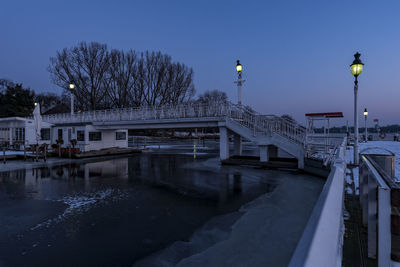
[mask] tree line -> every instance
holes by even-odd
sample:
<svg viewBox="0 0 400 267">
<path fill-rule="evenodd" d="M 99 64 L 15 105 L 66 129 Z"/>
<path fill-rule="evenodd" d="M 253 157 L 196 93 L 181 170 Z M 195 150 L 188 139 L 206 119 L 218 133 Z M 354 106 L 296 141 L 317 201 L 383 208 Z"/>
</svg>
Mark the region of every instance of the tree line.
<svg viewBox="0 0 400 267">
<path fill-rule="evenodd" d="M 70 91 L 74 94 L 76 101 L 76 108 L 80 110 L 90 110 L 116 108 L 138 107 L 143 105 L 156 106 L 168 104 L 174 105 L 191 100 L 196 92 L 193 82 L 193 70 L 184 64 L 172 61 L 171 57 L 160 52 L 138 52 L 134 50 L 126 51 L 108 48 L 106 44 L 81 42 L 77 46 L 70 48 L 65 48 L 57 52 L 55 57 L 51 57 L 48 69 L 53 83 L 69 92 L 69 84 L 73 83 L 76 87 Z"/>
<path fill-rule="evenodd" d="M 69 102 L 69 97 L 64 94 L 58 95 L 53 93 L 47 92 L 41 93 L 37 93 L 29 88 L 24 88 L 21 83 L 15 83 L 9 80 L 5 79 L 0 79 L 0 117 L 11 117 L 15 116 L 24 117 L 32 115 L 34 107 L 34 103 L 39 103 L 41 108 L 42 112 L 45 112 L 52 108 L 58 104 L 67 105 Z"/>
<path fill-rule="evenodd" d="M 37 93 L 29 88 L 25 88 L 21 83 L 15 83 L 6 79 L 0 79 L 0 117 L 11 117 L 15 116 L 24 117 L 31 116 L 34 108 L 34 103 L 39 103 L 41 108 L 41 112 L 46 114 L 59 113 L 68 113 L 70 106 L 70 95 L 66 90 L 60 94 L 61 95 L 50 92 Z M 210 91 L 206 91 L 195 99 L 191 99 L 190 101 L 206 104 L 212 102 L 224 102 L 228 101 L 226 93 L 218 90 L 212 90 Z"/>
<path fill-rule="evenodd" d="M 379 128 L 380 132 L 385 133 L 400 133 L 400 125 L 396 124 L 391 124 L 393 125 L 381 126 Z M 347 133 L 347 128 L 346 126 L 342 126 L 340 127 L 331 127 L 329 131 L 331 133 Z M 377 133 L 379 132 L 377 127 L 368 127 L 368 133 Z M 313 130 L 317 133 L 323 133 L 325 128 L 323 127 L 319 127 L 321 128 L 316 128 Z M 365 132 L 365 128 L 361 126 L 360 128 L 359 126 L 359 132 L 360 134 Z M 354 131 L 354 127 L 350 127 L 349 125 L 348 130 L 351 133 L 355 132 Z"/>
</svg>

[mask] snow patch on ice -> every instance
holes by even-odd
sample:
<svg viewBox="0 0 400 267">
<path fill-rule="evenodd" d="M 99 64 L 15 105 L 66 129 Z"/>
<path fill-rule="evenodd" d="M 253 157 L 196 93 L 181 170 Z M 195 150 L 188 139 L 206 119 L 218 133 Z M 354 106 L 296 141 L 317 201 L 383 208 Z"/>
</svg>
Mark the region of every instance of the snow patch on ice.
<svg viewBox="0 0 400 267">
<path fill-rule="evenodd" d="M 105 190 L 85 193 L 82 195 L 78 195 L 66 196 L 60 199 L 52 201 L 58 202 L 62 202 L 68 206 L 63 213 L 56 217 L 48 220 L 35 226 L 30 229 L 33 230 L 43 227 L 47 228 L 54 224 L 60 223 L 60 222 L 74 214 L 84 213 L 85 212 L 101 203 L 106 203 L 106 199 L 109 200 L 114 201 L 125 198 L 127 194 L 120 190 L 112 189 L 107 189 Z"/>
</svg>

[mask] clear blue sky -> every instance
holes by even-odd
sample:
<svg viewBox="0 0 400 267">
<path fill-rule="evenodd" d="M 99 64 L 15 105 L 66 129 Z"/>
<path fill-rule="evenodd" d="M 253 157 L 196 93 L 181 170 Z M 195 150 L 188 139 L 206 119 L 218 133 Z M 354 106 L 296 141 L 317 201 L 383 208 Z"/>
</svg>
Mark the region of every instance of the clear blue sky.
<svg viewBox="0 0 400 267">
<path fill-rule="evenodd" d="M 54 56 L 57 50 L 75 45 L 81 41 L 95 41 L 108 44 L 110 48 L 161 51 L 172 56 L 173 60 L 182 62 L 194 69 L 196 91 L 200 93 L 208 89 L 218 89 L 226 92 L 232 101 L 237 102 L 237 90 L 233 82 L 236 78 L 235 67 L 236 59 L 240 59 L 244 67 L 243 102 L 266 114 L 290 114 L 304 124 L 304 112 L 343 111 L 346 117 L 338 124 L 353 123 L 353 78 L 348 70 L 355 52 L 359 51 L 365 66 L 364 71 L 359 78 L 359 112 L 368 107 L 372 124 L 372 118 L 380 118 L 381 124 L 400 123 L 400 1 L 394 1 L 247 1 L 190 1 L 186 0 L 132 1 L 74 1 L 29 1 L 7 0 L 2 2 L 0 14 L 0 78 L 7 78 L 38 91 L 61 92 L 59 88 L 52 84 L 46 68 L 49 63 L 49 57 Z"/>
</svg>

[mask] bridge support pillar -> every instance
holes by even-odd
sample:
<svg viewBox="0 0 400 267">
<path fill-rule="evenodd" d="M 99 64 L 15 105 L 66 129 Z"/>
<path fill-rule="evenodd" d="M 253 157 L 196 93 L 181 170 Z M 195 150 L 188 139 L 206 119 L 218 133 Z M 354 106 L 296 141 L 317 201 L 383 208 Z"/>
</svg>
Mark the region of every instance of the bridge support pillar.
<svg viewBox="0 0 400 267">
<path fill-rule="evenodd" d="M 304 169 L 304 156 L 300 156 L 298 159 L 298 168 L 300 169 Z"/>
<path fill-rule="evenodd" d="M 260 155 L 260 161 L 263 162 L 268 162 L 269 160 L 268 146 L 266 145 L 261 145 L 260 147 L 259 145 Z"/>
<path fill-rule="evenodd" d="M 276 158 L 278 157 L 278 147 L 277 147 L 273 145 L 268 145 L 267 151 L 268 153 L 268 157 L 271 158 L 271 157 Z"/>
<path fill-rule="evenodd" d="M 240 155 L 238 156 L 242 155 L 242 139 L 240 135 L 236 134 L 234 134 L 234 155 Z"/>
<path fill-rule="evenodd" d="M 229 157 L 229 140 L 228 129 L 225 127 L 219 127 L 220 137 L 220 159 L 223 160 L 228 159 Z"/>
<path fill-rule="evenodd" d="M 275 159 L 278 155 L 278 149 L 276 146 L 270 145 L 261 145 L 259 146 L 260 154 L 260 161 L 263 162 L 267 162 L 269 161 L 271 157 L 275 157 Z"/>
</svg>

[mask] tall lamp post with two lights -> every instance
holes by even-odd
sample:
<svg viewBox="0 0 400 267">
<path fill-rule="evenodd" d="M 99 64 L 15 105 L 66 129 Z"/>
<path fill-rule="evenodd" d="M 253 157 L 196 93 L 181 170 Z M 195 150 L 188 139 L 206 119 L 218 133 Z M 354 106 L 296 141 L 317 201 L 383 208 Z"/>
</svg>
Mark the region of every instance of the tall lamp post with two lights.
<svg viewBox="0 0 400 267">
<path fill-rule="evenodd" d="M 71 82 L 69 85 L 70 92 L 71 96 L 70 95 L 71 105 L 71 115 L 74 115 L 74 96 L 73 91 L 75 87 L 74 83 Z"/>
<path fill-rule="evenodd" d="M 353 62 L 350 66 L 351 70 L 351 74 L 355 77 L 354 86 L 354 163 L 355 165 L 359 165 L 359 153 L 358 134 L 359 136 L 358 125 L 357 104 L 358 82 L 358 76 L 362 73 L 363 69 L 363 64 L 360 59 L 361 54 L 357 52 L 358 53 L 354 54 L 354 58 L 355 58 Z"/>
<path fill-rule="evenodd" d="M 365 141 L 366 143 L 368 139 L 367 135 L 368 137 L 367 132 L 367 120 L 368 112 L 366 108 L 365 107 L 364 111 L 363 115 L 364 113 L 365 123 Z"/>
</svg>

